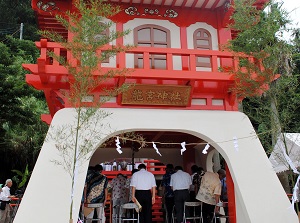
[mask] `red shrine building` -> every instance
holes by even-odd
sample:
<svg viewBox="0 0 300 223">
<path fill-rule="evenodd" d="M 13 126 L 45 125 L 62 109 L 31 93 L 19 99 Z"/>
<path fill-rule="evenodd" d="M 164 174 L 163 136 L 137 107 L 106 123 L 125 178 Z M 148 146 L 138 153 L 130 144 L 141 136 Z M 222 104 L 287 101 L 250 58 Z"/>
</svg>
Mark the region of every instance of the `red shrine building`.
<svg viewBox="0 0 300 223">
<path fill-rule="evenodd" d="M 159 179 L 164 172 L 160 165 L 170 163 L 183 166 L 188 173 L 193 163 L 209 171 L 214 171 L 215 154 L 220 154 L 226 163 L 229 204 L 230 223 L 297 223 L 298 219 L 263 149 L 247 116 L 238 111 L 238 101 L 235 95 L 229 92 L 234 83 L 234 74 L 222 68 L 237 69 L 239 61 L 232 53 L 222 50 L 222 46 L 235 36 L 227 27 L 232 11 L 230 0 L 108 0 L 112 3 L 120 5 L 123 10 L 116 15 L 105 20 L 114 22 L 110 30 L 119 31 L 132 30 L 125 38 L 119 38 L 108 45 L 121 45 L 130 44 L 136 46 L 105 61 L 100 65 L 101 69 L 127 68 L 131 71 L 128 76 L 113 77 L 86 99 L 87 105 L 105 97 L 101 87 L 119 86 L 125 83 L 134 83 L 134 87 L 104 103 L 101 109 L 112 114 L 101 122 L 104 126 L 109 124 L 111 128 L 102 130 L 103 138 L 93 140 L 94 154 L 86 154 L 86 159 L 82 160 L 76 173 L 76 180 L 72 190 L 72 180 L 67 171 L 52 161 L 61 159 L 54 142 L 49 136 L 55 134 L 55 128 L 74 125 L 75 113 L 64 93 L 70 91 L 69 72 L 57 60 L 48 58 L 47 51 L 51 51 L 58 55 L 65 56 L 67 60 L 72 60 L 72 55 L 58 43 L 42 39 L 35 44 L 41 51 L 36 64 L 25 64 L 24 68 L 30 72 L 26 77 L 27 83 L 35 88 L 44 92 L 49 108 L 49 114 L 42 115 L 42 120 L 50 125 L 48 134 L 41 151 L 20 207 L 14 222 L 48 223 L 52 222 L 65 223 L 69 221 L 71 193 L 74 200 L 73 217 L 75 223 L 78 215 L 88 166 L 109 161 L 132 159 L 132 150 L 129 144 L 122 145 L 123 154 L 118 153 L 114 144 L 100 147 L 106 140 L 114 137 L 123 132 L 136 132 L 142 135 L 149 144 L 134 154 L 135 159 L 148 164 L 147 168 Z M 32 6 L 35 11 L 40 29 L 45 30 L 53 30 L 70 40 L 73 36 L 55 20 L 54 15 L 62 11 L 73 10 L 72 0 L 32 0 Z M 267 1 L 258 0 L 256 6 L 260 7 Z M 152 146 L 151 142 L 157 142 L 158 153 Z M 117 172 L 105 171 L 110 178 Z M 154 217 L 152 222 L 162 222 L 161 218 Z M 88 136 L 89 130 L 81 133 L 83 137 Z M 183 141 L 186 145 L 184 151 Z"/>
</svg>

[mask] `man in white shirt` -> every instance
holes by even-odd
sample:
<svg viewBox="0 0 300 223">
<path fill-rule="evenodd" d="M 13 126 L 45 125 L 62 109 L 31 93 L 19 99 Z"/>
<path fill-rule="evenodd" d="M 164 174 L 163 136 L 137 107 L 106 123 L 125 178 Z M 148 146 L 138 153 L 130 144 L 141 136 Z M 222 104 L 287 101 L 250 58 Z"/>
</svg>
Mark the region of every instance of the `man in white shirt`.
<svg viewBox="0 0 300 223">
<path fill-rule="evenodd" d="M 151 223 L 152 221 L 152 206 L 155 202 L 156 184 L 155 178 L 153 174 L 152 173 L 147 171 L 146 168 L 145 164 L 140 164 L 138 167 L 139 171 L 133 174 L 132 177 L 130 185 L 132 188 L 132 201 L 134 202 L 138 201 L 142 207 L 142 209 L 140 215 L 139 214 L 140 219 L 140 223 Z"/>
<path fill-rule="evenodd" d="M 180 166 L 176 166 L 175 168 L 175 172 L 171 177 L 170 185 L 174 192 L 174 201 L 176 212 L 177 223 L 181 223 L 183 220 L 183 218 L 184 202 L 189 201 L 189 189 L 192 184 L 191 177 L 187 172 L 184 172 L 182 167 Z"/>
<path fill-rule="evenodd" d="M 10 192 L 10 188 L 12 185 L 12 181 L 11 179 L 7 179 L 5 185 L 6 186 L 2 188 L 2 192 L 0 194 L 0 198 L 1 206 L 0 204 L 1 208 L 3 204 L 4 209 L 0 209 L 0 223 L 4 223 L 9 222 L 10 218 L 10 210 L 9 203 L 11 199 L 12 198 L 16 196 L 11 196 Z"/>
</svg>

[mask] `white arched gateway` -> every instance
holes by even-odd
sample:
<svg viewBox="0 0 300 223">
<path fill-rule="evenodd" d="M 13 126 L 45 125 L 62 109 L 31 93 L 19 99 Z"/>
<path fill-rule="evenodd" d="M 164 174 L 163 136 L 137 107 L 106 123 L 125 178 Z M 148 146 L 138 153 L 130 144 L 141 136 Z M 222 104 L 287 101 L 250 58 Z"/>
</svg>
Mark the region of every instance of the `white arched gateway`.
<svg viewBox="0 0 300 223">
<path fill-rule="evenodd" d="M 260 142 L 256 136 L 253 128 L 247 116 L 240 112 L 218 111 L 174 110 L 150 109 L 103 109 L 113 113 L 101 123 L 109 123 L 111 128 L 102 130 L 103 138 L 95 144 L 95 149 L 108 138 L 124 131 L 173 131 L 191 134 L 208 142 L 223 156 L 226 161 L 234 183 L 235 193 L 236 214 L 237 222 L 242 223 L 297 223 L 298 219 L 268 159 Z M 71 198 L 71 178 L 64 169 L 53 161 L 61 159 L 53 141 L 47 139 L 42 148 L 14 223 L 67 223 L 69 219 L 69 213 Z M 89 163 L 89 158 L 80 165 L 75 183 L 73 219 L 77 219 L 86 173 Z M 73 125 L 75 114 L 74 109 L 63 109 L 56 113 L 52 121 L 48 134 L 55 134 L 55 127 Z M 88 153 L 87 157 L 93 155 Z M 232 139 L 236 137 L 237 141 Z"/>
</svg>

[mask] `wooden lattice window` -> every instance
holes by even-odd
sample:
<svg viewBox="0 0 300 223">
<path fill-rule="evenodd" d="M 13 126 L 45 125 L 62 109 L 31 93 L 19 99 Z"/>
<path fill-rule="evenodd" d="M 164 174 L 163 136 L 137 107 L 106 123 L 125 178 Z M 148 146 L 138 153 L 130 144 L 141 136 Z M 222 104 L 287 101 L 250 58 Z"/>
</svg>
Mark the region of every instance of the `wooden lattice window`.
<svg viewBox="0 0 300 223">
<path fill-rule="evenodd" d="M 147 24 L 135 28 L 134 31 L 134 41 L 135 45 L 143 47 L 151 47 L 166 48 L 170 48 L 170 31 L 167 29 L 163 27 L 155 25 Z M 150 64 L 150 68 L 157 69 L 166 69 L 166 55 L 161 55 L 163 54 L 157 55 L 152 54 L 149 56 Z M 143 54 L 139 54 L 135 55 L 135 67 L 138 68 L 143 68 Z"/>
<path fill-rule="evenodd" d="M 96 41 L 98 39 L 100 39 L 106 36 L 109 36 L 109 28 L 108 28 L 104 30 L 100 33 L 96 35 L 95 36 Z M 109 63 L 109 58 L 107 58 L 103 60 L 102 63 Z M 105 26 L 105 24 L 101 22 L 99 22 L 100 27 L 101 26 Z"/>
<path fill-rule="evenodd" d="M 212 50 L 212 40 L 210 32 L 208 30 L 200 28 L 200 29 L 195 30 L 193 37 L 194 43 L 194 49 L 205 50 Z M 211 67 L 211 58 L 210 56 L 208 57 L 197 57 L 196 60 L 196 65 L 199 67 Z"/>
</svg>

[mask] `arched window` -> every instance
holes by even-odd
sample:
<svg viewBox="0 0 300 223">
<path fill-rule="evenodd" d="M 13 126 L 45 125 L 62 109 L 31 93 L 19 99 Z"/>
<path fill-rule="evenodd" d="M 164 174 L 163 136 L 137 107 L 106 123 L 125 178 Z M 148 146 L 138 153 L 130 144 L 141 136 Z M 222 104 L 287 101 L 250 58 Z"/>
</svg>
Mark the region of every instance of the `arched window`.
<svg viewBox="0 0 300 223">
<path fill-rule="evenodd" d="M 151 47 L 166 48 L 170 48 L 170 31 L 167 29 L 163 27 L 155 25 L 147 24 L 135 28 L 134 31 L 134 41 L 135 45 L 143 47 Z M 155 55 L 151 54 L 150 57 L 150 68 L 157 69 L 166 69 L 166 55 Z M 135 67 L 138 68 L 142 68 L 143 66 L 143 55 L 141 54 L 137 54 L 139 55 L 135 55 Z"/>
<path fill-rule="evenodd" d="M 200 28 L 196 30 L 195 31 L 193 36 L 194 44 L 194 49 L 205 50 L 212 50 L 212 42 L 211 35 L 209 31 L 205 29 Z M 196 65 L 199 67 L 211 67 L 211 57 L 197 57 Z"/>
</svg>

